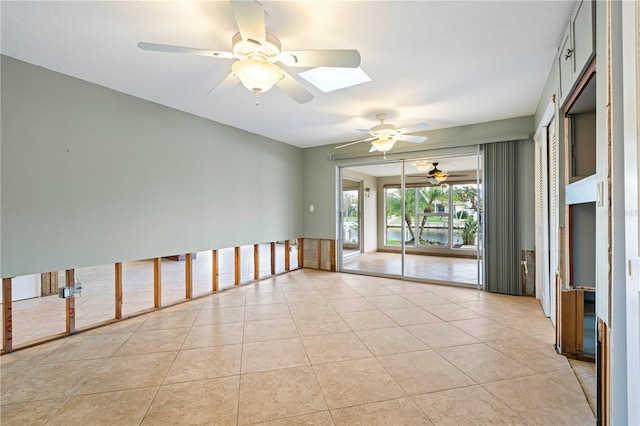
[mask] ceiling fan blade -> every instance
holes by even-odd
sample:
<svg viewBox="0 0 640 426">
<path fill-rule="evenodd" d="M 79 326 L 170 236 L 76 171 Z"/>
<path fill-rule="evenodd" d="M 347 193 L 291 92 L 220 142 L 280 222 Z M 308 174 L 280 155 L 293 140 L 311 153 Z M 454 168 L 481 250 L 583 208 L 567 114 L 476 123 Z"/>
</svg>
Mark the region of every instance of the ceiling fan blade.
<svg viewBox="0 0 640 426">
<path fill-rule="evenodd" d="M 230 1 L 237 24 L 240 33 L 244 41 L 252 41 L 256 42 L 262 46 L 266 46 L 265 15 L 263 5 L 257 1 L 235 0 Z"/>
<path fill-rule="evenodd" d="M 374 145 L 372 145 L 369 151 L 369 153 L 375 152 L 378 151 L 377 147 Z"/>
<path fill-rule="evenodd" d="M 431 126 L 427 123 L 422 122 L 424 123 L 420 123 L 400 129 L 398 129 L 398 131 L 404 134 L 409 133 L 413 133 L 427 130 L 431 128 Z"/>
<path fill-rule="evenodd" d="M 281 53 L 279 60 L 286 65 L 292 67 L 335 67 L 356 68 L 360 66 L 361 60 L 359 52 L 354 49 L 349 50 L 314 50 L 286 51 Z"/>
<path fill-rule="evenodd" d="M 301 104 L 308 102 L 314 98 L 313 94 L 307 90 L 304 86 L 290 75 L 286 71 L 282 70 L 284 77 L 280 80 L 275 83 L 275 84 L 297 102 Z"/>
<path fill-rule="evenodd" d="M 236 86 L 239 80 L 232 72 L 209 91 L 204 95 L 207 96 L 213 92 L 214 90 L 218 93 L 222 93 L 226 92 Z"/>
<path fill-rule="evenodd" d="M 422 143 L 426 141 L 428 137 L 419 136 L 407 135 L 403 134 L 397 139 L 400 141 L 414 143 Z"/>
<path fill-rule="evenodd" d="M 342 148 L 356 144 L 363 142 L 367 142 L 376 139 L 374 138 L 376 137 L 372 138 L 358 140 L 344 144 L 340 146 L 334 148 L 334 149 L 338 149 Z"/>
<path fill-rule="evenodd" d="M 196 55 L 211 57 L 230 59 L 234 58 L 233 52 L 217 51 L 194 48 L 161 44 L 142 42 L 140 42 L 136 45 L 142 50 L 163 52 Z"/>
</svg>

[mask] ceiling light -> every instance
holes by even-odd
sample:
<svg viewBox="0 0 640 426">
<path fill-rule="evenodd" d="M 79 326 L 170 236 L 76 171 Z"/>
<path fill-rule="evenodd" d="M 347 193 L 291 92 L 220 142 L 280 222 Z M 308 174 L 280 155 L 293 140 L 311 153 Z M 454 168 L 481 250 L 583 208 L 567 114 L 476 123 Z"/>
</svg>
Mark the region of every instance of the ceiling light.
<svg viewBox="0 0 640 426">
<path fill-rule="evenodd" d="M 432 175 L 432 178 L 436 180 L 438 184 L 446 180 L 447 177 L 448 176 L 443 173 L 439 172 L 437 172 Z"/>
<path fill-rule="evenodd" d="M 257 54 L 246 59 L 239 60 L 233 63 L 232 68 L 233 73 L 237 76 L 245 87 L 249 90 L 257 94 L 265 92 L 272 88 L 273 85 L 284 76 L 281 70 L 277 66 Z"/>
<path fill-rule="evenodd" d="M 418 171 L 423 172 L 428 172 L 432 166 L 432 162 L 431 164 L 428 160 L 419 160 L 412 162 L 412 164 Z"/>
<path fill-rule="evenodd" d="M 385 153 L 391 149 L 394 145 L 396 141 L 395 139 L 378 139 L 373 141 L 372 140 L 372 145 L 379 151 Z"/>
</svg>

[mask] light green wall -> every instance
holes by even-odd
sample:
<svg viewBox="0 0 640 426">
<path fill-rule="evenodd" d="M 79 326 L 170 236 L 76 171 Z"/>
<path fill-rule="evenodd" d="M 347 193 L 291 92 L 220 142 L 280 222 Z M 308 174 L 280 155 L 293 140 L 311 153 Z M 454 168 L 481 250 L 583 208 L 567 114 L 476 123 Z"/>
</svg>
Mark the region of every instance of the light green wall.
<svg viewBox="0 0 640 426">
<path fill-rule="evenodd" d="M 337 175 L 337 167 L 341 165 L 356 165 L 384 161 L 380 154 L 366 154 L 368 144 L 358 144 L 338 151 L 333 148 L 339 144 L 303 149 L 304 188 L 303 235 L 310 238 L 336 239 L 336 223 L 338 212 L 336 201 Z M 399 143 L 393 152 L 386 154 L 389 160 L 427 156 L 438 156 L 457 153 L 478 144 L 520 139 L 530 139 L 533 135 L 533 116 L 528 116 L 491 122 L 430 131 L 420 134 L 428 136 L 428 140 L 416 150 L 416 145 Z M 531 155 L 521 157 L 522 165 L 521 169 L 526 175 L 526 186 L 521 189 L 528 195 L 524 203 L 531 208 L 526 218 L 522 217 L 522 223 L 528 224 L 523 231 L 527 235 L 526 248 L 533 249 L 534 231 L 534 165 L 533 144 L 529 143 Z M 310 204 L 314 204 L 314 212 L 309 211 Z M 339 158 L 331 160 L 333 154 Z"/>
<path fill-rule="evenodd" d="M 296 238 L 302 235 L 302 151 L 298 148 L 175 110 L 10 58 L 2 56 L 1 203 L 2 276 L 11 276 L 218 248 Z"/>
</svg>

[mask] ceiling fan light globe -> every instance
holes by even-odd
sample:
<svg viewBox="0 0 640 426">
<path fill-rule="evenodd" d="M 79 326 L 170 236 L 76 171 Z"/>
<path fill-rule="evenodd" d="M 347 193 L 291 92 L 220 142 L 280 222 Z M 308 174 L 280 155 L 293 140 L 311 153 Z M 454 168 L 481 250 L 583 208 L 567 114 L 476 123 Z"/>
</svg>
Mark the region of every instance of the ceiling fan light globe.
<svg viewBox="0 0 640 426">
<path fill-rule="evenodd" d="M 394 145 L 396 141 L 395 139 L 378 139 L 373 141 L 372 140 L 372 145 L 375 146 L 378 151 L 385 153 L 390 150 L 391 150 Z"/>
<path fill-rule="evenodd" d="M 443 182 L 448 177 L 444 174 L 440 173 L 436 173 L 433 177 L 439 182 Z"/>
<path fill-rule="evenodd" d="M 283 74 L 279 67 L 259 56 L 253 56 L 249 58 L 239 60 L 233 63 L 232 68 L 233 73 L 238 77 L 243 85 L 249 90 L 255 93 L 262 93 L 270 90 L 277 81 L 283 78 Z"/>
<path fill-rule="evenodd" d="M 422 172 L 428 172 L 431 167 L 431 163 L 425 160 L 418 160 L 413 162 L 412 161 L 412 165 L 419 171 Z"/>
</svg>

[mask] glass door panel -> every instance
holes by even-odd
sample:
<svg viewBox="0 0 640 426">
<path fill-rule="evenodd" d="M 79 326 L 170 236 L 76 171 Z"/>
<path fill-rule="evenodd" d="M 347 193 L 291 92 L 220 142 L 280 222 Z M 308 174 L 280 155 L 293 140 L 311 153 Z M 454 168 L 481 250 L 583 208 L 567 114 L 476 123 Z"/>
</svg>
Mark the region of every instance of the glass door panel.
<svg viewBox="0 0 640 426">
<path fill-rule="evenodd" d="M 339 240 L 340 270 L 342 271 L 384 276 L 402 276 L 402 257 L 403 243 L 410 234 L 403 219 L 404 213 L 401 188 L 402 172 L 402 163 L 389 163 L 340 168 L 340 176 L 342 200 L 340 208 Z M 358 186 L 357 194 L 352 193 L 354 181 Z M 357 225 L 358 232 L 352 232 Z M 353 245 L 357 241 L 357 245 L 355 251 Z M 355 213 L 356 205 L 359 210 Z"/>
<path fill-rule="evenodd" d="M 437 282 L 449 282 L 469 284 L 476 284 L 478 279 L 477 254 L 477 212 L 472 212 L 476 198 L 477 162 L 476 155 L 441 157 L 436 160 L 428 159 L 407 160 L 405 164 L 405 204 L 407 212 L 413 216 L 406 218 L 407 225 L 412 224 L 413 232 L 406 244 L 406 252 L 404 260 L 404 277 Z M 465 244 L 464 236 L 471 242 L 463 253 Z M 471 217 L 468 224 L 465 219 Z"/>
<path fill-rule="evenodd" d="M 360 239 L 360 232 L 361 228 L 360 223 L 360 203 L 361 181 L 343 178 L 342 183 L 342 210 L 343 214 L 342 229 L 342 236 L 343 256 L 350 256 L 361 252 Z"/>
</svg>

